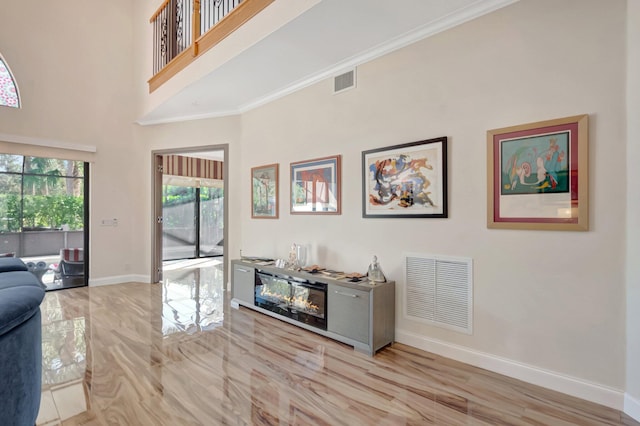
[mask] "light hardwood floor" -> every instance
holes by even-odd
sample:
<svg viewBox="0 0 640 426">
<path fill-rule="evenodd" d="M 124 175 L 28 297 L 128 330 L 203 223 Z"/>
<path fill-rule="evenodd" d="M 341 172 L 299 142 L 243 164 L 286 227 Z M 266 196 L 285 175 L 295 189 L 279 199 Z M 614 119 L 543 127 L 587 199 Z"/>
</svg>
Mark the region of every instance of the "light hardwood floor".
<svg viewBox="0 0 640 426">
<path fill-rule="evenodd" d="M 136 283 L 90 288 L 78 288 L 47 293 L 43 306 L 43 397 L 38 425 L 390 425 L 640 425 L 620 412 L 528 384 L 400 344 L 385 348 L 373 358 L 354 352 L 352 348 L 244 308 L 230 310 L 222 284 L 222 271 L 217 266 L 165 272 L 165 283 L 152 285 Z"/>
</svg>

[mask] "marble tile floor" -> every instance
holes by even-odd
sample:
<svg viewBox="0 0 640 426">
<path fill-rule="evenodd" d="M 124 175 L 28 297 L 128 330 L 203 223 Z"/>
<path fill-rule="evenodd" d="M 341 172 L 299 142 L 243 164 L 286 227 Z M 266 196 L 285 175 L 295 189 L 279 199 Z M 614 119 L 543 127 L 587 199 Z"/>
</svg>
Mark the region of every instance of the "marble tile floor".
<svg viewBox="0 0 640 426">
<path fill-rule="evenodd" d="M 623 413 L 454 361 L 397 343 L 380 351 L 372 358 L 354 351 L 349 347 L 247 309 L 230 310 L 220 264 L 167 270 L 162 284 L 132 283 L 100 287 L 83 287 L 47 293 L 43 306 L 43 396 L 37 425 L 448 425 L 640 425 Z"/>
</svg>

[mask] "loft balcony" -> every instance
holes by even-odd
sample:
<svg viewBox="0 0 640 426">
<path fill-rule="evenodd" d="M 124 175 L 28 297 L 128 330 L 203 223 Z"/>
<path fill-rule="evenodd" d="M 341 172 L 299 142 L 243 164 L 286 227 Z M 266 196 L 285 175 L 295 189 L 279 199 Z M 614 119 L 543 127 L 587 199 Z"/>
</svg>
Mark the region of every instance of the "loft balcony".
<svg viewBox="0 0 640 426">
<path fill-rule="evenodd" d="M 150 19 L 153 29 L 153 76 L 149 81 L 149 91 L 152 92 L 178 72 L 186 67 L 200 55 L 214 46 L 275 0 L 165 0 Z"/>
<path fill-rule="evenodd" d="M 166 0 L 155 13 L 150 9 L 151 22 L 146 43 L 153 46 L 153 59 L 149 49 L 144 64 L 153 76 L 148 82 L 149 94 L 142 101 L 137 122 L 146 125 L 241 114 L 301 89 L 325 81 L 329 95 L 333 87 L 333 78 L 377 58 L 511 4 L 519 0 L 405 0 L 401 2 L 377 0 Z"/>
</svg>

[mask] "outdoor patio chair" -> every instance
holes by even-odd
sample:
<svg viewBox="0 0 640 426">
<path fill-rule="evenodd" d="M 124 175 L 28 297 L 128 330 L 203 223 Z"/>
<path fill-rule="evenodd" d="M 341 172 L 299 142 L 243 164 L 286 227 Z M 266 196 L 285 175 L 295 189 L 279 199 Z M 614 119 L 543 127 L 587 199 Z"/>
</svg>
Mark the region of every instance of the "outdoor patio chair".
<svg viewBox="0 0 640 426">
<path fill-rule="evenodd" d="M 66 248 L 60 250 L 60 262 L 55 272 L 54 278 L 56 282 L 62 282 L 63 287 L 82 285 L 84 282 L 84 263 L 83 248 Z"/>
</svg>

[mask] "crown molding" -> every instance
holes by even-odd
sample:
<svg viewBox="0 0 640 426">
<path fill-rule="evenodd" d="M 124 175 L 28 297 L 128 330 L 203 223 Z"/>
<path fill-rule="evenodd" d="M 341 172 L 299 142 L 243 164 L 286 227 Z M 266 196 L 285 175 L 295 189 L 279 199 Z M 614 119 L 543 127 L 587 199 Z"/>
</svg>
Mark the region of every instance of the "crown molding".
<svg viewBox="0 0 640 426">
<path fill-rule="evenodd" d="M 226 111 L 216 111 L 208 113 L 195 114 L 189 115 L 173 116 L 169 118 L 151 119 L 140 119 L 136 120 L 136 123 L 142 126 L 165 124 L 188 121 L 215 118 L 227 117 L 237 115 L 239 115 L 243 112 L 239 110 L 230 110 Z"/>
<path fill-rule="evenodd" d="M 428 23 L 411 31 L 372 48 L 301 80 L 270 94 L 243 105 L 239 107 L 239 111 L 243 113 L 271 102 L 346 71 L 427 38 L 519 1 L 521 0 L 491 0 L 487 1 L 479 0 L 471 5 L 441 18 Z"/>
</svg>

